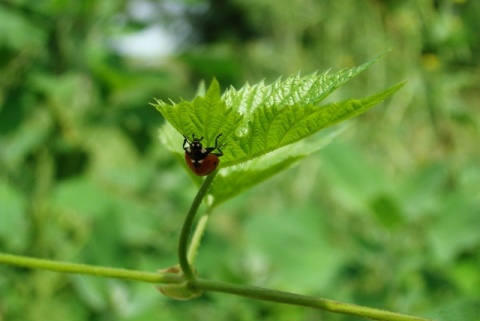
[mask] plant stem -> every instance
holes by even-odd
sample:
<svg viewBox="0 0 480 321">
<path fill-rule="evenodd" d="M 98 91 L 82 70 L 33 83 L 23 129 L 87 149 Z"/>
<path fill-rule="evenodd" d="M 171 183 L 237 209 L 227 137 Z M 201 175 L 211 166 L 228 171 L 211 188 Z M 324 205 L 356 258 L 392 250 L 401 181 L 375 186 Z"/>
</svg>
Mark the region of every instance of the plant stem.
<svg viewBox="0 0 480 321">
<path fill-rule="evenodd" d="M 301 295 L 257 287 L 237 285 L 201 279 L 197 279 L 190 282 L 190 285 L 200 290 L 228 293 L 256 299 L 275 302 L 320 309 L 332 312 L 356 316 L 375 320 L 390 321 L 433 321 L 433 320 L 386 311 L 332 300 Z"/>
<path fill-rule="evenodd" d="M 332 312 L 362 317 L 375 320 L 392 321 L 433 321 L 433 320 L 375 309 L 332 300 L 301 295 L 268 289 L 250 286 L 245 286 L 213 281 L 202 279 L 196 279 L 189 282 L 189 286 L 197 290 L 209 291 L 227 293 L 262 300 L 320 309 Z M 0 253 L 0 263 L 29 268 L 34 268 L 67 273 L 72 273 L 106 277 L 131 280 L 152 283 L 177 284 L 183 283 L 185 279 L 177 275 L 145 272 L 113 268 L 63 262 L 19 256 L 10 254 Z"/>
<path fill-rule="evenodd" d="M 184 275 L 187 280 L 194 280 L 195 276 L 192 268 L 188 258 L 188 246 L 191 232 L 195 216 L 201 203 L 207 192 L 217 172 L 218 171 L 214 171 L 206 177 L 203 183 L 193 201 L 189 211 L 185 219 L 182 229 L 180 237 L 178 250 L 179 262 L 182 271 Z"/>
<path fill-rule="evenodd" d="M 199 248 L 202 237 L 204 232 L 211 212 L 211 208 L 210 207 L 206 210 L 208 211 L 202 215 L 198 221 L 198 222 L 196 226 L 192 237 L 191 240 L 188 252 L 188 261 L 189 261 L 191 265 L 193 265 Z"/>
<path fill-rule="evenodd" d="M 180 283 L 185 280 L 181 277 L 176 275 L 146 272 L 106 267 L 102 267 L 89 265 L 54 261 L 52 260 L 40 259 L 14 255 L 8 254 L 0 253 L 0 263 L 29 268 L 34 268 L 67 273 L 85 274 L 90 275 L 106 277 L 139 281 L 151 283 Z"/>
</svg>

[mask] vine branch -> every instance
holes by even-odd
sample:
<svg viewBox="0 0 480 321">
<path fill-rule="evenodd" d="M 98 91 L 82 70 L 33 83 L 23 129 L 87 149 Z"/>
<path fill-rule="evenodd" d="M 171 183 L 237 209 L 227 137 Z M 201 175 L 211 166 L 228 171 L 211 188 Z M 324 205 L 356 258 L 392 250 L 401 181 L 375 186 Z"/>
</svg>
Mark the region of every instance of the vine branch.
<svg viewBox="0 0 480 321">
<path fill-rule="evenodd" d="M 337 313 L 367 318 L 374 320 L 389 321 L 432 321 L 434 320 L 391 312 L 342 302 L 321 298 L 302 295 L 286 292 L 256 287 L 231 284 L 203 279 L 197 279 L 189 284 L 193 287 L 206 291 L 212 291 L 233 294 L 250 298 L 274 302 L 314 308 Z"/>
<path fill-rule="evenodd" d="M 218 171 L 215 171 L 208 175 L 205 179 L 203 183 L 195 197 L 185 219 L 182 229 L 179 242 L 178 250 L 179 264 L 182 271 L 184 275 L 187 280 L 194 280 L 195 276 L 190 262 L 188 256 L 188 251 L 190 236 L 196 213 L 212 182 Z"/>
<path fill-rule="evenodd" d="M 385 321 L 432 321 L 434 320 L 412 316 L 345 303 L 327 299 L 308 296 L 251 286 L 239 285 L 201 279 L 196 279 L 188 282 L 188 286 L 194 290 L 218 292 L 233 294 L 249 298 L 313 308 L 332 312 Z M 155 273 L 89 265 L 63 262 L 0 253 L 0 263 L 29 268 L 34 268 L 59 272 L 80 274 L 114 278 L 152 283 L 175 284 L 184 284 L 185 280 L 181 275 L 169 274 Z"/>
<path fill-rule="evenodd" d="M 81 274 L 130 280 L 152 283 L 180 283 L 184 281 L 182 277 L 178 275 L 147 272 L 107 267 L 95 266 L 91 265 L 65 262 L 43 259 L 0 253 L 0 263 L 33 269 L 40 269 L 58 272 Z"/>
</svg>

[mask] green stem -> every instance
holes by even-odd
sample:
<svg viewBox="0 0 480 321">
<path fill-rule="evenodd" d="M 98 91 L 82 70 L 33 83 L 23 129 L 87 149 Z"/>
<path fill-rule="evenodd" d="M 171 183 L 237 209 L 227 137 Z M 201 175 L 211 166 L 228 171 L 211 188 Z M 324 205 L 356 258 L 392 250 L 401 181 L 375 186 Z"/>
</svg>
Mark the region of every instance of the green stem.
<svg viewBox="0 0 480 321">
<path fill-rule="evenodd" d="M 185 219 L 182 229 L 180 237 L 178 250 L 179 262 L 181 268 L 184 275 L 187 280 L 194 280 L 195 276 L 192 268 L 190 263 L 188 259 L 188 248 L 190 236 L 194 220 L 199 207 L 209 188 L 217 172 L 215 171 L 207 176 L 204 181 L 193 201 L 189 211 Z"/>
<path fill-rule="evenodd" d="M 211 208 L 210 207 L 206 210 L 208 211 L 202 215 L 198 221 L 198 222 L 196 226 L 192 237 L 191 240 L 188 252 L 188 261 L 189 261 L 191 265 L 193 265 L 199 248 L 202 237 L 204 232 L 211 212 Z"/>
<path fill-rule="evenodd" d="M 106 277 L 139 281 L 151 283 L 180 283 L 185 280 L 181 277 L 176 275 L 146 272 L 106 267 L 102 267 L 89 265 L 63 262 L 19 256 L 15 255 L 0 253 L 0 263 L 29 268 L 34 268 L 67 273 L 85 274 L 90 275 Z"/>
<path fill-rule="evenodd" d="M 199 290 L 220 292 L 233 294 L 250 298 L 307 307 L 320 309 L 332 312 L 372 319 L 386 321 L 432 321 L 434 320 L 390 312 L 352 304 L 340 302 L 332 300 L 301 295 L 291 293 L 256 287 L 230 284 L 221 282 L 211 281 L 203 279 L 197 279 L 190 282 L 190 286 Z"/>
<path fill-rule="evenodd" d="M 189 282 L 189 286 L 196 290 L 210 291 L 227 293 L 262 300 L 320 309 L 332 312 L 362 317 L 375 320 L 392 321 L 433 321 L 433 320 L 390 312 L 326 299 L 307 296 L 256 287 L 237 285 L 201 279 L 196 279 Z M 0 253 L 0 263 L 29 268 L 34 268 L 67 273 L 72 273 L 123 279 L 152 283 L 182 284 L 186 280 L 178 275 L 145 272 L 80 264 L 53 261 L 49 260 L 32 258 L 8 254 Z"/>
</svg>

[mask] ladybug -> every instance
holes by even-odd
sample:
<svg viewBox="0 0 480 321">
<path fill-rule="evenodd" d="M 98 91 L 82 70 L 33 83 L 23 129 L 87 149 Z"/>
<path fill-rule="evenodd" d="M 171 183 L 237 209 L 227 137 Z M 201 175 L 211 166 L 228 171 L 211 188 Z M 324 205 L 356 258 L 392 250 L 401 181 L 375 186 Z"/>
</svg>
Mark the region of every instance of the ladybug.
<svg viewBox="0 0 480 321">
<path fill-rule="evenodd" d="M 215 140 L 215 146 L 206 148 L 202 146 L 201 142 L 204 137 L 199 138 L 199 139 L 192 135 L 192 141 L 190 141 L 184 136 L 183 148 L 185 151 L 185 158 L 186 162 L 189 167 L 196 175 L 201 176 L 205 176 L 209 174 L 215 170 L 220 162 L 219 157 L 224 155 L 220 148 L 226 145 L 218 146 L 218 138 L 223 135 L 220 133 Z M 218 153 L 211 153 L 217 149 Z"/>
</svg>

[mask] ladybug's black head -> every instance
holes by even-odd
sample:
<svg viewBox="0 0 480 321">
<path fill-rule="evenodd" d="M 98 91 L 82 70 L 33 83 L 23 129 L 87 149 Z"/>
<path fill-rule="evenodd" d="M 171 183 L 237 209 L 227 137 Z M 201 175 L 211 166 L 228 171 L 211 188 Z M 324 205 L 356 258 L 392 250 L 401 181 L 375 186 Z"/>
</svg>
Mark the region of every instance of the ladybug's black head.
<svg viewBox="0 0 480 321">
<path fill-rule="evenodd" d="M 218 138 L 223 134 L 219 134 L 216 138 L 214 147 L 203 147 L 201 142 L 204 137 L 199 138 L 199 139 L 192 135 L 192 141 L 190 141 L 184 136 L 183 148 L 190 159 L 198 162 L 202 160 L 214 151 L 217 150 L 218 152 L 212 154 L 219 156 L 224 155 L 220 148 L 225 145 L 218 146 Z"/>
<path fill-rule="evenodd" d="M 188 155 L 189 155 L 191 159 L 196 160 L 200 160 L 204 158 L 210 153 L 210 149 L 208 149 L 204 148 L 201 142 L 202 139 L 203 141 L 203 137 L 199 138 L 201 139 L 195 138 L 193 134 L 192 137 L 192 141 L 189 141 L 184 135 L 184 141 L 183 148 Z"/>
</svg>

